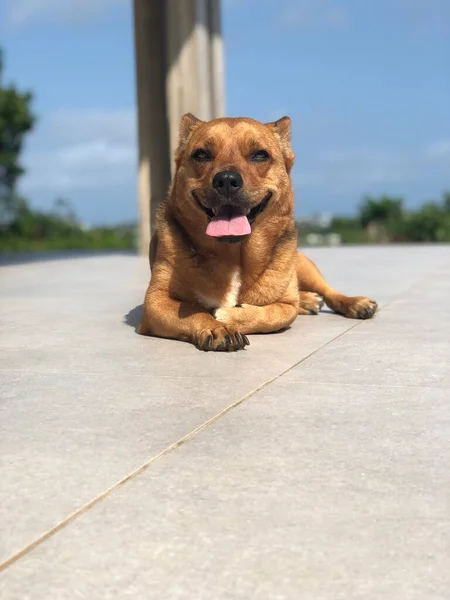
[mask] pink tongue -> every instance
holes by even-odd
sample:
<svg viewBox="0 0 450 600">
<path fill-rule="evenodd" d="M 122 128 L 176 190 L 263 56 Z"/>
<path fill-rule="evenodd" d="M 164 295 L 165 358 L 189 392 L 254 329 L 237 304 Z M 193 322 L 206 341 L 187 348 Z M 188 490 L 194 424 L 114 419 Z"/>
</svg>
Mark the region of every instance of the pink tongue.
<svg viewBox="0 0 450 600">
<path fill-rule="evenodd" d="M 206 232 L 206 234 L 212 237 L 237 236 L 243 236 L 251 233 L 251 229 L 250 224 L 246 216 L 242 215 L 232 216 L 224 216 L 220 215 L 213 218 L 208 225 Z"/>
</svg>

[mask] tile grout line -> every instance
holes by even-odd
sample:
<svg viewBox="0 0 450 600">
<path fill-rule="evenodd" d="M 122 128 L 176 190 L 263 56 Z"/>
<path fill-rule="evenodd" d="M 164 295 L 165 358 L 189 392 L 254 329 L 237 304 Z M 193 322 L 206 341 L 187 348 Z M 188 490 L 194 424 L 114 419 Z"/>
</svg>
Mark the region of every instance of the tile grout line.
<svg viewBox="0 0 450 600">
<path fill-rule="evenodd" d="M 7 569 L 30 552 L 81 516 L 121 487 L 134 479 L 149 468 L 152 464 L 168 455 L 193 438 L 204 429 L 211 425 L 254 395 L 321 350 L 352 329 L 362 324 L 365 321 L 358 321 L 347 329 L 326 342 L 304 357 L 268 380 L 262 383 L 227 407 L 154 456 L 149 459 L 130 473 L 79 508 L 70 514 L 56 525 L 42 534 L 33 541 L 18 551 L 0 564 L 0 573 Z"/>
<path fill-rule="evenodd" d="M 205 429 L 250 398 L 317 353 L 358 326 L 364 324 L 365 320 L 360 320 L 355 323 L 317 348 L 309 354 L 258 386 L 172 444 L 156 455 L 152 457 L 133 471 L 70 514 L 56 525 L 39 536 L 33 541 L 12 555 L 0 564 L 0 574 L 46 541 L 51 538 L 67 526 L 120 488 L 140 475 L 156 462 L 171 453 Z M 420 285 L 430 275 L 428 274 L 393 298 L 377 310 L 376 314 L 399 299 Z"/>
</svg>

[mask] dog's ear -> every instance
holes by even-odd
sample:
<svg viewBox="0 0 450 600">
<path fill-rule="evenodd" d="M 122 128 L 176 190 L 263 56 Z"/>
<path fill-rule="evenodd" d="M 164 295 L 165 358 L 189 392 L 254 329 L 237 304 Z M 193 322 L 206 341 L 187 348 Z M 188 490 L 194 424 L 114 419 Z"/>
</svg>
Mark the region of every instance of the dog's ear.
<svg viewBox="0 0 450 600">
<path fill-rule="evenodd" d="M 196 117 L 191 113 L 185 113 L 181 119 L 179 133 L 179 140 L 180 144 L 186 144 L 189 138 L 192 130 L 197 126 L 204 122 Z"/>
<path fill-rule="evenodd" d="M 204 122 L 202 121 L 190 113 L 186 113 L 181 119 L 179 131 L 179 142 L 178 147 L 175 154 L 175 160 L 177 167 L 179 166 L 181 159 L 190 136 L 193 130 L 198 126 Z"/>
<path fill-rule="evenodd" d="M 265 124 L 273 133 L 277 138 L 280 144 L 285 159 L 285 163 L 287 171 L 290 172 L 294 162 L 295 156 L 291 146 L 291 120 L 288 116 L 284 116 L 276 121 Z"/>
</svg>

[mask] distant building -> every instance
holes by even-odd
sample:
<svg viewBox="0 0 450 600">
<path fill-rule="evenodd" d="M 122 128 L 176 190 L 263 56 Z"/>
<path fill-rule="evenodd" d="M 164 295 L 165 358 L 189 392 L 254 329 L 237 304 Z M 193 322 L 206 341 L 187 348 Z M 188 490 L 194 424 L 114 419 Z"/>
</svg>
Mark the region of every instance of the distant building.
<svg viewBox="0 0 450 600">
<path fill-rule="evenodd" d="M 330 227 L 334 217 L 333 213 L 329 212 L 322 212 L 306 217 L 298 218 L 298 222 L 307 226 L 312 227 L 323 229 L 326 229 Z"/>
<path fill-rule="evenodd" d="M 305 241 L 308 246 L 338 246 L 341 244 L 342 240 L 340 235 L 336 233 L 321 234 L 319 233 L 310 233 L 306 235 Z"/>
</svg>

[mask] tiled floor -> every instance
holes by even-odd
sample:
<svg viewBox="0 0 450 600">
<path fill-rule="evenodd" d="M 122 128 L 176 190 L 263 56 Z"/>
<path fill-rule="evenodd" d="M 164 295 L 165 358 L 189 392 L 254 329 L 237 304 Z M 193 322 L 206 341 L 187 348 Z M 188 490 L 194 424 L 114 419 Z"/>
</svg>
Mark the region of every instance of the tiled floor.
<svg viewBox="0 0 450 600">
<path fill-rule="evenodd" d="M 450 376 L 450 246 L 316 249 L 308 252 L 334 286 L 351 294 L 366 294 L 378 300 L 382 310 L 368 322 L 346 320 L 327 311 L 316 317 L 301 317 L 283 334 L 252 336 L 248 351 L 231 354 L 200 353 L 188 344 L 137 336 L 133 329 L 148 279 L 148 262 L 132 256 L 116 255 L 5 265 L 0 268 L 1 370 L 0 437 L 0 592 L 1 600 L 117 599 L 328 599 L 448 599 L 450 584 Z"/>
</svg>

